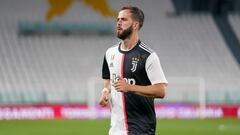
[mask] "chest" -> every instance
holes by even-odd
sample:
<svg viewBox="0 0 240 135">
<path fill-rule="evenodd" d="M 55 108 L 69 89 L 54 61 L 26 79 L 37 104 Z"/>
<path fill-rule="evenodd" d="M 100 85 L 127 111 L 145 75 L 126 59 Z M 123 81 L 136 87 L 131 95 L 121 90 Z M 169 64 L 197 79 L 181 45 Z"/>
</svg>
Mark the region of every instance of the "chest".
<svg viewBox="0 0 240 135">
<path fill-rule="evenodd" d="M 120 53 L 111 53 L 108 57 L 108 63 L 109 69 L 111 74 L 115 74 L 116 76 L 120 76 L 129 77 L 137 75 L 142 73 L 145 72 L 145 65 L 147 57 L 147 55 L 146 54 L 142 54 L 138 52 L 130 53 L 125 53 L 127 54 L 122 53 L 118 52 Z"/>
</svg>

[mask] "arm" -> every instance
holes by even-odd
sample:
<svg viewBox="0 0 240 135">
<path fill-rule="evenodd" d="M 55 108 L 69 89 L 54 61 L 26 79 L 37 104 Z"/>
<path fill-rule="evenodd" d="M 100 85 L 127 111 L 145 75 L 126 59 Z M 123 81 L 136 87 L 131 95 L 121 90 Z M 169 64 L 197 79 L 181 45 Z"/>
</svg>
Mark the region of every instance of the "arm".
<svg viewBox="0 0 240 135">
<path fill-rule="evenodd" d="M 159 83 L 152 85 L 145 86 L 135 85 L 128 84 L 123 78 L 120 78 L 118 82 L 114 84 L 114 88 L 115 87 L 117 91 L 122 92 L 132 92 L 138 95 L 148 97 L 160 98 L 164 98 L 165 94 L 166 84 L 164 83 Z"/>
<path fill-rule="evenodd" d="M 108 104 L 108 97 L 110 90 L 109 92 L 110 88 L 110 80 L 108 79 L 103 79 L 103 89 L 101 93 L 102 93 L 100 98 L 99 103 L 102 107 L 106 107 Z"/>
<path fill-rule="evenodd" d="M 106 107 L 108 104 L 108 97 L 110 90 L 109 92 L 110 88 L 110 74 L 108 66 L 106 59 L 106 56 L 104 56 L 103 64 L 102 69 L 103 86 L 102 93 L 101 91 L 101 96 L 99 102 L 99 103 L 102 107 Z"/>
<path fill-rule="evenodd" d="M 145 86 L 134 85 L 130 85 L 130 91 L 131 91 L 138 95 L 149 97 L 160 98 L 164 98 L 165 96 L 165 94 L 166 84 L 160 83 L 157 84 Z"/>
</svg>

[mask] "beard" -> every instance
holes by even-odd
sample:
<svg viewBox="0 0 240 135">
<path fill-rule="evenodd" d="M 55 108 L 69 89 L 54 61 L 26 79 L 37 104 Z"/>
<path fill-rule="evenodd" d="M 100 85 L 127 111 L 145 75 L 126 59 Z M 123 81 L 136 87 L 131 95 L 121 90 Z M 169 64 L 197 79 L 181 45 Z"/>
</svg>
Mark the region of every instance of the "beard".
<svg viewBox="0 0 240 135">
<path fill-rule="evenodd" d="M 133 27 L 131 26 L 125 30 L 122 31 L 122 33 L 117 32 L 117 37 L 122 40 L 124 40 L 128 38 L 132 35 L 133 29 Z"/>
</svg>

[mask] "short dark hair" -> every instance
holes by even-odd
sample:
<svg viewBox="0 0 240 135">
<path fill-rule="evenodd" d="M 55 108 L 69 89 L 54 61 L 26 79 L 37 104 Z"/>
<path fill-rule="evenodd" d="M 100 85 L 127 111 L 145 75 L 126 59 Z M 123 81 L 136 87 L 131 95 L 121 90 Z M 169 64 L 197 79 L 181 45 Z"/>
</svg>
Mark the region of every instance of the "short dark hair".
<svg viewBox="0 0 240 135">
<path fill-rule="evenodd" d="M 123 7 L 122 7 L 120 11 L 123 10 L 130 10 L 130 11 L 132 14 L 132 18 L 137 21 L 139 22 L 139 28 L 140 30 L 143 25 L 144 21 L 144 14 L 142 10 L 137 7 L 129 6 L 125 6 Z"/>
</svg>

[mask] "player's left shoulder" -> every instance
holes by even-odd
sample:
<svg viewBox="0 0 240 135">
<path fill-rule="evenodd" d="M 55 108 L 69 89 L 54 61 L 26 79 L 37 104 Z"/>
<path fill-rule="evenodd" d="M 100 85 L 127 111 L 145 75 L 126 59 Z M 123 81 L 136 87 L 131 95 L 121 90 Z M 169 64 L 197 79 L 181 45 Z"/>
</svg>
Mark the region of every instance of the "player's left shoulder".
<svg viewBox="0 0 240 135">
<path fill-rule="evenodd" d="M 140 40 L 139 46 L 141 49 L 147 53 L 151 54 L 154 53 L 154 50 L 150 48 L 147 44 L 141 41 Z"/>
</svg>

